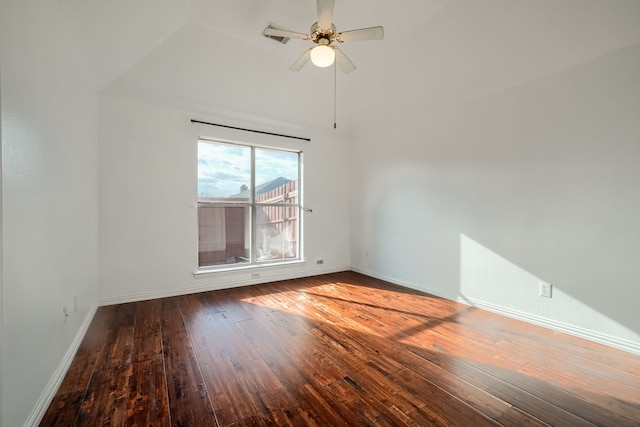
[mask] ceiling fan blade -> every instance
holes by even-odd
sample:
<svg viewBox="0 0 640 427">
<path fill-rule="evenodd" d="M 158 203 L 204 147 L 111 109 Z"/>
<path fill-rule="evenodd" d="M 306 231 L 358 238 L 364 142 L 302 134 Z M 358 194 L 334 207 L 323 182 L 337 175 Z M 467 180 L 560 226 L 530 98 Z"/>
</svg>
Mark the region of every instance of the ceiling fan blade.
<svg viewBox="0 0 640 427">
<path fill-rule="evenodd" d="M 319 28 L 325 30 L 330 30 L 332 27 L 333 19 L 333 15 L 335 0 L 317 0 L 317 10 L 318 18 L 317 23 Z"/>
<path fill-rule="evenodd" d="M 264 36 L 269 36 L 289 38 L 294 38 L 306 40 L 310 40 L 310 36 L 306 34 L 291 31 L 276 29 L 277 28 L 267 27 L 263 32 Z"/>
<path fill-rule="evenodd" d="M 348 74 L 352 72 L 356 69 L 356 65 L 338 48 L 334 46 L 332 46 L 335 51 L 336 57 L 335 59 L 337 64 L 344 73 Z"/>
<path fill-rule="evenodd" d="M 377 27 L 372 27 L 348 31 L 343 32 L 336 34 L 336 39 L 340 42 L 365 41 L 372 40 L 382 40 L 384 37 L 384 30 L 382 26 L 375 26 Z"/>
<path fill-rule="evenodd" d="M 312 48 L 309 48 L 291 65 L 289 69 L 292 71 L 300 71 L 303 67 L 310 59 L 311 52 Z"/>
</svg>

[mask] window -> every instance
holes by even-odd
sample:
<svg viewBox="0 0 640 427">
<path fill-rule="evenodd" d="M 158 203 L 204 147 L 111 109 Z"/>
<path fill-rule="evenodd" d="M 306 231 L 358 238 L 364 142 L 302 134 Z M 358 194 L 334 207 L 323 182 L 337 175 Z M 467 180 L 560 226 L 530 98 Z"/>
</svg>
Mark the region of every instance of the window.
<svg viewBox="0 0 640 427">
<path fill-rule="evenodd" d="M 300 172 L 301 153 L 200 139 L 198 143 L 198 267 L 203 268 L 241 264 L 252 265 L 296 260 L 300 259 L 301 211 Z"/>
</svg>

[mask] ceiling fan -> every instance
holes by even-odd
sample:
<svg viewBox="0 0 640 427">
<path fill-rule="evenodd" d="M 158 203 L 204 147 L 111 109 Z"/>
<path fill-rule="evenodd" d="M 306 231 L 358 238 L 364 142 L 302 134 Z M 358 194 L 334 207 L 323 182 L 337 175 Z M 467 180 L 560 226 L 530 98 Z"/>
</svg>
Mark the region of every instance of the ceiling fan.
<svg viewBox="0 0 640 427">
<path fill-rule="evenodd" d="M 317 67 L 328 67 L 335 62 L 346 75 L 355 70 L 356 66 L 334 43 L 374 40 L 380 40 L 384 38 L 384 30 L 382 26 L 371 27 L 341 32 L 337 32 L 336 28 L 333 22 L 333 15 L 335 0 L 317 0 L 317 22 L 312 25 L 309 34 L 300 33 L 277 28 L 271 25 L 264 30 L 263 34 L 268 37 L 295 38 L 305 40 L 311 40 L 315 45 L 308 49 L 291 65 L 290 70 L 299 71 L 310 59 Z"/>
</svg>

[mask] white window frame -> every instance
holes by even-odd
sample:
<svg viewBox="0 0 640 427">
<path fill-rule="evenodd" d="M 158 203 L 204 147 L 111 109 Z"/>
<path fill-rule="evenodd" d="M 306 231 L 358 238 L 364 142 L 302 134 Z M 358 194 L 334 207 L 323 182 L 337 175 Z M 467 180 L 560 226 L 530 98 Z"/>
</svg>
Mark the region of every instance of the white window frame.
<svg viewBox="0 0 640 427">
<path fill-rule="evenodd" d="M 248 147 L 251 151 L 251 201 L 246 203 L 242 202 L 235 203 L 223 202 L 201 202 L 197 195 L 196 204 L 198 211 L 201 206 L 237 207 L 244 207 L 249 209 L 249 215 L 251 223 L 249 227 L 249 238 L 250 246 L 249 250 L 250 258 L 249 262 L 235 264 L 199 265 L 199 231 L 196 247 L 197 268 L 194 275 L 232 270 L 253 269 L 268 266 L 277 266 L 304 263 L 303 212 L 303 151 L 299 150 L 255 144 L 211 138 L 199 137 L 197 141 L 198 146 L 200 142 L 209 143 L 225 144 L 235 146 Z M 256 149 L 261 149 L 279 152 L 294 153 L 298 155 L 298 172 L 296 188 L 297 194 L 297 203 L 260 203 L 256 201 L 256 190 L 255 173 L 256 169 L 255 158 Z M 270 260 L 258 261 L 256 247 L 257 243 L 256 232 L 257 225 L 256 216 L 258 208 L 266 206 L 273 206 L 285 208 L 290 207 L 297 209 L 297 239 L 296 258 Z M 199 216 L 197 213 L 196 224 L 200 228 Z"/>
</svg>

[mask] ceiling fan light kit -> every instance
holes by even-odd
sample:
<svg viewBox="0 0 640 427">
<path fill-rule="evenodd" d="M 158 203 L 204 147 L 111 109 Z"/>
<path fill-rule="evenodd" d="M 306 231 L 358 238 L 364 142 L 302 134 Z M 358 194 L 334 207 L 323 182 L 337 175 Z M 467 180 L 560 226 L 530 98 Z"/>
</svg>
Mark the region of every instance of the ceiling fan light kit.
<svg viewBox="0 0 640 427">
<path fill-rule="evenodd" d="M 319 67 L 323 68 L 331 66 L 335 60 L 335 53 L 333 49 L 327 45 L 320 45 L 313 48 L 310 53 L 310 57 L 313 64 Z"/>
<path fill-rule="evenodd" d="M 335 0 L 317 0 L 317 22 L 312 25 L 309 34 L 301 33 L 285 30 L 270 23 L 263 32 L 264 36 L 270 38 L 293 38 L 312 41 L 316 46 L 310 48 L 299 57 L 289 69 L 293 71 L 299 71 L 309 60 L 318 67 L 328 67 L 335 62 L 346 75 L 357 68 L 338 47 L 331 43 L 340 43 L 357 41 L 380 40 L 384 38 L 384 30 L 381 26 L 365 28 L 341 32 L 337 32 L 336 28 L 333 23 L 333 13 Z"/>
</svg>

